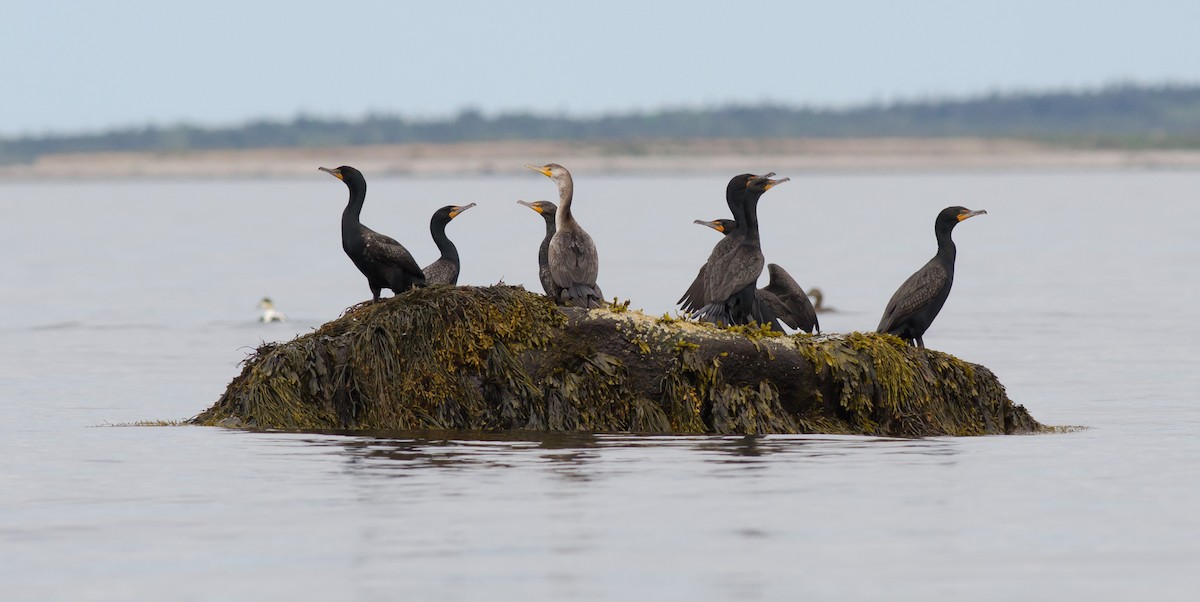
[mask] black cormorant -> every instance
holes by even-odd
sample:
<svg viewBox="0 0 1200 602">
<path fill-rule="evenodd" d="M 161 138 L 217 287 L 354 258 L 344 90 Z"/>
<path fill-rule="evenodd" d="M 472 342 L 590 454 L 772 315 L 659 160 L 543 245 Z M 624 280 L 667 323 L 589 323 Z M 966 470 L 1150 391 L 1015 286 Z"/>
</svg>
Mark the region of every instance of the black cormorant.
<svg viewBox="0 0 1200 602">
<path fill-rule="evenodd" d="M 573 180 L 568 170 L 559 164 L 552 163 L 544 166 L 525 165 L 527 167 L 552 179 L 558 187 L 560 200 L 556 214 L 556 230 L 551 239 L 548 251 L 548 264 L 550 275 L 554 283 L 560 290 L 555 300 L 558 304 L 594 308 L 602 306 L 604 297 L 596 282 L 599 266 L 598 255 L 593 240 L 574 218 L 571 211 L 573 195 Z"/>
<path fill-rule="evenodd" d="M 792 328 L 809 333 L 820 332 L 815 308 L 802 289 L 784 268 L 776 264 L 766 264 L 770 279 L 767 287 L 756 290 L 756 296 L 778 319 Z M 707 226 L 728 236 L 736 232 L 737 226 L 736 220 L 720 219 L 711 221 L 695 220 L 694 223 Z"/>
<path fill-rule="evenodd" d="M 446 206 L 441 208 L 434 213 L 430 222 L 430 232 L 441 254 L 439 259 L 422 269 L 428 284 L 443 284 L 456 285 L 460 270 L 460 260 L 456 246 L 446 235 L 445 229 L 449 222 L 463 212 L 475 206 L 475 202 L 462 206 Z"/>
<path fill-rule="evenodd" d="M 695 279 L 677 303 L 684 312 L 695 313 L 709 303 L 705 291 L 707 280 L 707 272 L 712 265 L 738 245 L 739 238 L 725 235 L 713 248 L 706 262 L 700 269 Z M 744 198 L 747 185 L 756 178 L 769 178 L 775 175 L 773 171 L 761 177 L 753 174 L 740 174 L 731 178 L 726 187 L 726 202 L 734 220 L 716 220 L 722 224 L 721 232 L 731 235 L 739 220 L 744 220 Z M 695 223 L 707 225 L 716 229 L 710 222 L 695 219 Z"/>
<path fill-rule="evenodd" d="M 749 180 L 743 195 L 743 216 L 734 216 L 739 226 L 734 234 L 725 238 L 736 241 L 731 250 L 706 266 L 704 295 L 707 302 L 697 313 L 698 319 L 720 325 L 747 324 L 751 322 L 768 325 L 780 330 L 772 311 L 756 295 L 756 283 L 765 262 L 760 246 L 757 212 L 757 204 L 762 194 L 781 183 L 786 182 L 789 178 L 773 180 L 768 177 L 760 177 Z"/>
<path fill-rule="evenodd" d="M 953 282 L 956 253 L 956 247 L 951 237 L 952 230 L 959 222 L 977 215 L 987 214 L 984 210 L 975 211 L 959 206 L 952 206 L 941 211 L 935 221 L 935 232 L 939 250 L 932 259 L 903 283 L 890 299 L 876 332 L 892 334 L 923 348 L 923 335 L 939 312 L 948 297 Z"/>
<path fill-rule="evenodd" d="M 560 291 L 550 275 L 548 260 L 550 242 L 556 230 L 555 222 L 557 207 L 554 203 L 542 200 L 531 202 L 519 200 L 517 202 L 539 213 L 544 219 L 546 228 L 545 235 L 538 252 L 539 278 L 546 295 L 552 299 L 557 299 Z"/>
<path fill-rule="evenodd" d="M 398 295 L 415 286 L 424 286 L 426 281 L 423 273 L 409 252 L 397 241 L 385 235 L 380 234 L 361 224 L 360 217 L 366 191 L 365 177 L 356 169 L 348 165 L 332 169 L 323 167 L 319 168 L 344 182 L 349 190 L 349 200 L 342 216 L 342 242 L 344 251 L 367 279 L 375 302 L 379 302 L 381 289 L 388 288 Z"/>
</svg>

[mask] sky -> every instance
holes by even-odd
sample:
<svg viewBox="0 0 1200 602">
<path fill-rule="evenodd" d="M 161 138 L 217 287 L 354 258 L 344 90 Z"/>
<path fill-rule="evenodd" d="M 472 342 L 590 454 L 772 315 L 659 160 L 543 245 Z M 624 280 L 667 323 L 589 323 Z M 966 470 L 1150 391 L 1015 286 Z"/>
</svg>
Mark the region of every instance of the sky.
<svg viewBox="0 0 1200 602">
<path fill-rule="evenodd" d="M 469 107 L 490 114 L 515 111 L 576 115 L 763 102 L 825 107 L 1006 92 L 1095 88 L 1114 83 L 1200 83 L 1200 1 L 937 0 L 745 1 L 453 2 L 225 1 L 174 3 L 159 0 L 0 2 L 0 136 L 76 133 L 150 125 L 234 125 L 256 119 L 289 119 L 301 114 L 325 117 L 358 117 L 372 113 L 439 119 Z"/>
</svg>

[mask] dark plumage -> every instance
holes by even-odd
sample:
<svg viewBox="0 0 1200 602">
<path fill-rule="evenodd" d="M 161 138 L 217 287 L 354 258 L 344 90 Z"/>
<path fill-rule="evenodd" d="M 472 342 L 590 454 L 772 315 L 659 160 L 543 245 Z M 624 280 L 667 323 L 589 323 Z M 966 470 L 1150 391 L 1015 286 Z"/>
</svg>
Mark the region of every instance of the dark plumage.
<svg viewBox="0 0 1200 602">
<path fill-rule="evenodd" d="M 956 256 L 956 247 L 951 237 L 952 230 L 960 222 L 973 216 L 987 214 L 984 210 L 974 211 L 956 205 L 940 211 L 935 221 L 935 233 L 939 249 L 932 259 L 903 283 L 890 299 L 876 332 L 892 334 L 923 348 L 923 335 L 940 311 L 948 297 L 953 281 Z"/>
<path fill-rule="evenodd" d="M 539 279 L 546 295 L 552 299 L 557 299 L 560 291 L 550 274 L 548 259 L 550 243 L 556 231 L 555 223 L 557 210 L 557 206 L 552 202 L 540 200 L 532 202 L 516 201 L 520 204 L 524 205 L 537 212 L 544 218 L 546 231 L 538 252 Z"/>
<path fill-rule="evenodd" d="M 775 316 L 756 294 L 756 283 L 765 262 L 760 245 L 757 212 L 757 204 L 761 195 L 771 188 L 790 179 L 786 178 L 774 180 L 764 176 L 751 179 L 746 185 L 741 205 L 743 215 L 734 217 L 739 226 L 735 233 L 723 240 L 734 240 L 728 245 L 732 248 L 723 255 L 706 264 L 704 293 L 706 303 L 696 314 L 700 320 L 720 325 L 747 324 L 754 321 L 782 330 L 775 321 Z"/>
<path fill-rule="evenodd" d="M 726 254 L 736 247 L 739 239 L 725 235 L 713 248 L 705 264 L 700 268 L 696 277 L 677 303 L 684 312 L 695 313 L 709 303 L 706 295 L 707 273 L 711 266 L 716 263 Z M 726 234 L 731 234 L 740 220 L 744 221 L 744 205 L 746 188 L 749 182 L 759 177 L 752 174 L 742 174 L 732 177 L 726 187 L 726 202 L 734 220 L 716 220 L 725 224 L 729 231 L 719 230 Z M 712 226 L 710 223 L 697 220 L 694 222 Z M 760 177 L 773 177 L 773 172 Z"/>
<path fill-rule="evenodd" d="M 814 306 L 802 289 L 784 268 L 774 263 L 767 265 L 770 281 L 767 287 L 755 291 L 758 300 L 766 306 L 770 312 L 789 327 L 811 333 L 815 331 L 819 333 L 819 324 Z M 714 229 L 728 237 L 736 232 L 738 226 L 735 220 L 722 219 L 709 222 L 698 220 L 694 222 Z"/>
<path fill-rule="evenodd" d="M 558 291 L 555 300 L 558 304 L 591 308 L 601 307 L 604 297 L 596 281 L 599 267 L 598 253 L 591 237 L 574 219 L 571 209 L 573 197 L 573 181 L 569 172 L 561 165 L 553 163 L 543 166 L 525 165 L 552 179 L 559 189 L 560 200 L 556 214 L 556 229 L 548 247 L 548 266 L 551 278 Z"/>
<path fill-rule="evenodd" d="M 426 282 L 423 273 L 410 254 L 400 243 L 361 224 L 360 217 L 366 191 L 365 177 L 356 169 L 348 165 L 332 169 L 323 167 L 319 168 L 344 182 L 349 190 L 349 200 L 341 220 L 343 249 L 357 267 L 366 277 L 375 302 L 379 302 L 381 289 L 388 288 L 398 295 L 415 286 L 424 286 Z"/>
<path fill-rule="evenodd" d="M 446 235 L 445 230 L 450 221 L 463 212 L 475 206 L 475 202 L 464 206 L 446 206 L 441 208 L 434 213 L 430 222 L 430 232 L 440 252 L 440 258 L 422 270 L 428 284 L 443 284 L 456 285 L 460 270 L 460 259 L 456 246 Z"/>
<path fill-rule="evenodd" d="M 770 280 L 768 286 L 757 291 L 759 298 L 777 318 L 792 328 L 809 333 L 820 333 L 819 323 L 814 306 L 804 291 L 783 267 L 773 263 L 767 265 Z"/>
</svg>

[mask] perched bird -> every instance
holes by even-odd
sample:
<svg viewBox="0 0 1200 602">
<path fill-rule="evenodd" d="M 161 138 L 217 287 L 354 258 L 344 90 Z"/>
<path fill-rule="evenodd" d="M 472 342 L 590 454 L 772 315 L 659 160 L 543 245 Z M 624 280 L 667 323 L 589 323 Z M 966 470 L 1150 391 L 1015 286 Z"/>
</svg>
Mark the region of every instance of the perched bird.
<svg viewBox="0 0 1200 602">
<path fill-rule="evenodd" d="M 755 290 L 756 296 L 778 319 L 792 328 L 809 333 L 820 332 L 816 311 L 808 297 L 787 271 L 779 265 L 772 263 L 767 265 L 770 280 L 767 287 Z M 694 223 L 707 226 L 724 234 L 728 237 L 737 230 L 736 220 L 720 219 L 711 221 L 695 220 Z"/>
<path fill-rule="evenodd" d="M 836 308 L 823 305 L 823 292 L 820 288 L 814 287 L 805 292 L 811 298 L 814 308 L 817 313 L 836 312 Z"/>
<path fill-rule="evenodd" d="M 356 169 L 348 165 L 332 169 L 323 167 L 319 169 L 332 175 L 345 183 L 349 190 L 349 201 L 343 213 L 341 224 L 343 249 L 357 267 L 366 277 L 375 302 L 380 302 L 380 293 L 383 288 L 388 288 L 398 295 L 415 286 L 424 286 L 426 282 L 424 274 L 411 255 L 400 243 L 390 237 L 380 234 L 361 224 L 360 216 L 366 192 L 365 177 Z"/>
<path fill-rule="evenodd" d="M 677 302 L 685 312 L 695 313 L 709 303 L 706 294 L 707 273 L 711 266 L 731 250 L 738 245 L 738 237 L 725 236 L 715 245 L 706 262 L 700 269 L 693 282 Z M 734 220 L 716 220 L 722 224 L 720 231 L 726 234 L 732 234 L 740 220 L 744 221 L 744 198 L 747 186 L 755 178 L 764 177 L 768 178 L 776 175 L 772 172 L 763 176 L 757 176 L 753 174 L 742 174 L 735 176 L 728 182 L 726 190 L 726 201 Z M 712 225 L 701 220 L 694 220 L 697 224 Z"/>
<path fill-rule="evenodd" d="M 987 214 L 984 210 L 975 211 L 959 206 L 944 208 L 935 219 L 935 233 L 939 249 L 933 258 L 905 281 L 889 300 L 876 332 L 895 335 L 922 348 L 925 346 L 922 337 L 940 311 L 948 297 L 953 281 L 956 256 L 956 247 L 951 237 L 952 230 L 959 222 L 978 215 Z"/>
<path fill-rule="evenodd" d="M 517 202 L 537 212 L 544 218 L 546 229 L 545 236 L 539 248 L 538 256 L 539 274 L 539 279 L 546 295 L 554 300 L 558 298 L 560 290 L 554 283 L 549 270 L 548 259 L 550 243 L 556 231 L 555 223 L 557 207 L 554 203 L 542 200 L 531 202 L 520 200 Z"/>
<path fill-rule="evenodd" d="M 262 313 L 259 318 L 260 322 L 268 323 L 273 322 L 283 322 L 287 320 L 287 316 L 276 309 L 272 300 L 268 297 L 264 297 L 258 302 L 257 307 Z"/>
<path fill-rule="evenodd" d="M 456 285 L 460 270 L 460 260 L 456 246 L 446 235 L 445 229 L 449 222 L 463 212 L 475 206 L 475 202 L 464 206 L 446 206 L 441 208 L 434 213 L 430 222 L 430 232 L 441 254 L 440 258 L 422 270 L 428 284 L 443 284 Z"/>
<path fill-rule="evenodd" d="M 551 278 L 558 291 L 555 301 L 559 304 L 589 308 L 601 307 L 604 299 L 603 294 L 596 282 L 599 266 L 598 254 L 592 238 L 578 223 L 572 214 L 573 180 L 568 170 L 559 164 L 552 163 L 544 166 L 525 165 L 526 167 L 551 178 L 558 187 L 560 199 L 555 217 L 556 229 L 548 247 L 548 266 Z"/>
<path fill-rule="evenodd" d="M 767 305 L 756 296 L 756 283 L 765 262 L 760 246 L 757 204 L 762 194 L 781 183 L 786 182 L 789 178 L 774 180 L 764 176 L 751 179 L 746 185 L 741 204 L 743 216 L 734 215 L 739 227 L 733 235 L 725 238 L 735 240 L 728 252 L 706 265 L 704 295 L 706 303 L 696 314 L 700 320 L 720 325 L 746 324 L 754 322 L 782 330 L 775 321 L 776 317 Z"/>
</svg>

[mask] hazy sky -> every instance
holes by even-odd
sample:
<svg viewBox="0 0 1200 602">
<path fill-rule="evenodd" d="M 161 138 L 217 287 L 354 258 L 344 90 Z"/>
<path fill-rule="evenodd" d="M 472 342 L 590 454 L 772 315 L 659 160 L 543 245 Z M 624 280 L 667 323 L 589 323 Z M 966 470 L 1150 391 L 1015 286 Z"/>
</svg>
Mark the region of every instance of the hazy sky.
<svg viewBox="0 0 1200 602">
<path fill-rule="evenodd" d="M 255 118 L 290 118 L 302 112 L 325 116 L 359 116 L 372 111 L 423 117 L 446 116 L 470 105 L 491 113 L 513 109 L 582 114 L 673 106 L 769 101 L 829 106 L 882 100 L 1063 87 L 1093 87 L 1118 81 L 1200 83 L 1200 1 L 1017 0 L 731 1 L 449 2 L 225 1 L 1 2 L 0 26 L 0 135 L 97 130 L 117 126 L 178 123 L 231 124 Z"/>
</svg>

